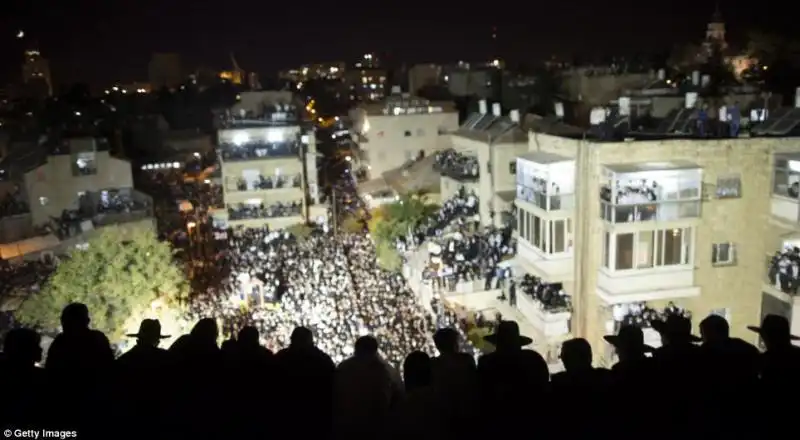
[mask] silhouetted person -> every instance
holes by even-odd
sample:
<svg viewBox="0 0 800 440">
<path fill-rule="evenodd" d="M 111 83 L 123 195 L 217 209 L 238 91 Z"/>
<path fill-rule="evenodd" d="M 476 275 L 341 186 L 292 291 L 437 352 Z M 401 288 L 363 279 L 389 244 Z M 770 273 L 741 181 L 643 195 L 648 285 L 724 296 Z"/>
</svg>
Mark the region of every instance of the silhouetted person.
<svg viewBox="0 0 800 440">
<path fill-rule="evenodd" d="M 98 417 L 96 411 L 109 408 L 106 392 L 110 393 L 107 382 L 114 359 L 109 341 L 103 333 L 89 328 L 91 320 L 86 305 L 78 303 L 71 303 L 64 308 L 61 315 L 62 332 L 54 340 L 49 348 L 45 368 L 57 394 L 56 403 L 59 407 L 57 422 L 64 423 L 64 429 L 87 429 L 90 422 L 92 427 L 97 427 L 96 421 Z"/>
<path fill-rule="evenodd" d="M 789 322 L 785 317 L 770 314 L 765 316 L 760 327 L 748 326 L 750 330 L 759 334 L 766 348 L 765 352 L 761 356 L 761 378 L 762 386 L 767 393 L 782 394 L 798 391 L 798 371 L 800 371 L 800 348 L 793 345 L 792 341 L 800 340 L 800 338 L 791 334 Z"/>
<path fill-rule="evenodd" d="M 297 327 L 292 332 L 289 346 L 278 352 L 275 357 L 277 372 L 276 377 L 280 378 L 278 385 L 280 391 L 281 399 L 279 411 L 279 419 L 289 421 L 290 425 L 288 429 L 300 438 L 312 438 L 317 435 L 328 435 L 331 428 L 332 395 L 335 366 L 330 357 L 315 346 L 312 332 L 306 327 Z"/>
<path fill-rule="evenodd" d="M 484 337 L 485 341 L 494 345 L 496 351 L 480 356 L 478 363 L 478 374 L 483 412 L 491 419 L 506 421 L 518 420 L 531 412 L 545 411 L 546 407 L 542 406 L 537 408 L 538 403 L 543 405 L 549 379 L 549 371 L 543 357 L 534 351 L 521 349 L 533 342 L 530 338 L 521 335 L 518 324 L 513 321 L 500 320 L 495 333 Z M 508 429 L 510 432 L 497 432 L 498 436 L 505 435 L 514 435 L 513 422 L 501 427 L 493 426 L 492 433 L 496 429 Z M 530 404 L 523 407 L 516 402 L 526 399 Z"/>
<path fill-rule="evenodd" d="M 552 395 L 555 400 L 561 406 L 566 407 L 572 402 L 582 402 L 582 405 L 590 405 L 597 410 L 585 413 L 583 423 L 570 423 L 569 419 L 573 414 L 558 412 L 557 418 L 568 438 L 586 438 L 594 428 L 590 428 L 608 415 L 606 399 L 610 388 L 610 374 L 608 370 L 600 368 L 594 368 L 592 364 L 592 352 L 591 345 L 584 338 L 575 338 L 563 342 L 560 355 L 565 371 L 553 375 L 551 379 Z"/>
<path fill-rule="evenodd" d="M 442 415 L 432 387 L 432 368 L 431 359 L 425 352 L 415 351 L 406 356 L 403 366 L 403 377 L 405 384 L 405 395 L 393 409 L 388 431 L 393 439 L 441 439 L 443 433 L 442 429 L 443 425 Z"/>
<path fill-rule="evenodd" d="M 760 353 L 756 347 L 738 338 L 731 338 L 728 321 L 723 317 L 712 314 L 702 320 L 699 327 L 703 343 L 700 349 L 701 360 L 700 365 L 703 383 L 696 398 L 698 402 L 705 405 L 703 412 L 704 423 L 709 427 L 724 426 L 733 434 L 751 429 L 751 422 L 754 418 L 753 409 L 747 405 L 742 405 L 740 400 L 742 396 L 757 396 Z"/>
<path fill-rule="evenodd" d="M 42 360 L 41 336 L 32 329 L 19 328 L 9 331 L 5 338 L 3 345 L 3 355 L 0 359 L 0 387 L 4 396 L 0 400 L 0 426 L 40 426 L 44 418 L 42 412 L 48 403 L 49 398 L 46 394 L 46 387 L 44 371 L 35 365 Z"/>
<path fill-rule="evenodd" d="M 158 347 L 161 339 L 169 338 L 169 335 L 162 335 L 160 321 L 153 319 L 145 319 L 140 324 L 138 333 L 126 335 L 137 340 L 136 345 L 116 360 L 116 385 L 121 392 L 119 402 L 126 413 L 136 422 L 131 424 L 130 428 L 119 433 L 127 438 L 141 438 L 157 426 L 164 430 L 165 424 L 173 421 L 165 416 L 173 403 L 167 397 L 170 393 L 165 393 L 174 374 L 170 353 Z"/>
<path fill-rule="evenodd" d="M 211 318 L 202 318 L 192 329 L 189 335 L 181 336 L 169 349 L 175 360 L 175 367 L 180 374 L 176 375 L 173 382 L 174 395 L 178 400 L 175 407 L 186 429 L 185 435 L 204 439 L 218 436 L 221 423 L 218 416 L 217 405 L 224 395 L 223 390 L 229 384 L 212 378 L 222 377 L 225 371 L 222 354 L 217 344 L 219 332 L 216 322 Z"/>
<path fill-rule="evenodd" d="M 240 330 L 235 341 L 232 345 L 227 374 L 233 377 L 243 377 L 248 381 L 247 392 L 243 393 L 236 387 L 229 387 L 226 394 L 226 400 L 241 402 L 240 409 L 231 414 L 230 426 L 241 428 L 242 434 L 258 438 L 269 436 L 271 426 L 262 422 L 263 414 L 275 414 L 276 406 L 282 404 L 276 397 L 274 381 L 267 379 L 282 377 L 275 372 L 275 357 L 271 351 L 260 345 L 259 332 L 255 327 L 247 326 Z"/>
<path fill-rule="evenodd" d="M 378 341 L 373 336 L 362 336 L 355 341 L 354 355 L 340 363 L 336 370 L 334 393 L 334 415 L 337 438 L 368 438 L 384 426 L 392 406 L 401 395 L 402 385 L 398 373 L 378 354 Z"/>
<path fill-rule="evenodd" d="M 451 328 L 443 328 L 436 331 L 433 338 L 440 355 L 432 360 L 432 383 L 441 407 L 440 411 L 451 436 L 456 437 L 467 434 L 472 431 L 469 421 L 473 419 L 477 403 L 477 368 L 475 360 L 472 356 L 458 351 L 459 343 L 459 335 L 457 331 Z"/>
<path fill-rule="evenodd" d="M 647 411 L 640 401 L 642 391 L 658 385 L 653 383 L 655 371 L 652 360 L 645 355 L 654 352 L 653 348 L 644 343 L 644 336 L 641 328 L 629 325 L 622 325 L 616 335 L 607 335 L 603 337 L 614 349 L 619 361 L 611 368 L 612 390 L 617 407 L 610 411 L 623 415 L 628 422 L 620 426 L 623 430 L 619 434 L 625 437 L 634 437 L 640 434 L 649 421 L 645 422 Z"/>
</svg>

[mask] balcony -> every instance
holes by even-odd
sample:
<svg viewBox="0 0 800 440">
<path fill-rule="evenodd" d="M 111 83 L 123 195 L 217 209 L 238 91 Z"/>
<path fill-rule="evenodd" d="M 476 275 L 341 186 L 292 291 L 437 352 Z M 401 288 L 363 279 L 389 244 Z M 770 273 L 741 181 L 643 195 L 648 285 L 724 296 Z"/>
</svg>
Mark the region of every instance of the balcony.
<svg viewBox="0 0 800 440">
<path fill-rule="evenodd" d="M 298 141 L 285 141 L 283 142 L 252 142 L 239 145 L 232 143 L 228 143 L 220 144 L 219 150 L 221 158 L 225 162 L 247 161 L 254 160 L 266 160 L 276 158 L 281 158 L 300 157 L 302 143 Z"/>
<path fill-rule="evenodd" d="M 558 283 L 572 280 L 573 276 L 573 260 L 572 253 L 548 254 L 537 248 L 525 239 L 517 241 L 517 253 L 515 257 L 515 263 L 517 267 L 525 272 L 533 275 L 548 283 Z"/>
<path fill-rule="evenodd" d="M 480 178 L 480 165 L 477 157 L 465 155 L 454 150 L 450 149 L 436 154 L 435 158 L 434 169 L 442 175 L 460 182 L 477 182 Z"/>
<path fill-rule="evenodd" d="M 536 208 L 546 211 L 573 211 L 574 205 L 575 161 L 569 158 L 546 152 L 538 151 L 525 154 L 517 158 L 515 165 L 517 192 L 517 200 L 534 205 Z"/>
<path fill-rule="evenodd" d="M 247 179 L 243 178 L 226 178 L 226 187 L 228 192 L 247 192 L 264 191 L 276 189 L 302 188 L 302 175 L 298 173 L 294 175 L 280 175 L 268 176 L 260 175 L 251 177 Z"/>
<path fill-rule="evenodd" d="M 654 163 L 611 165 L 606 167 L 605 176 L 606 182 L 600 189 L 600 216 L 604 221 L 615 224 L 620 223 L 646 222 L 650 221 L 667 222 L 700 217 L 701 211 L 702 170 L 695 165 L 688 163 Z"/>
<path fill-rule="evenodd" d="M 223 128 L 230 128 L 253 127 L 274 126 L 297 125 L 300 120 L 298 109 L 294 105 L 288 104 L 285 105 L 277 104 L 258 114 L 251 112 L 230 112 L 219 116 L 219 126 Z"/>
<path fill-rule="evenodd" d="M 228 218 L 230 221 L 243 220 L 280 218 L 302 216 L 303 210 L 303 205 L 302 201 L 297 201 L 288 203 L 276 203 L 271 205 L 257 204 L 240 204 L 233 206 L 228 204 Z"/>
<path fill-rule="evenodd" d="M 780 155 L 775 157 L 774 172 L 774 185 L 771 200 L 771 212 L 772 216 L 781 220 L 794 224 L 800 222 L 800 200 L 797 199 L 800 195 L 800 155 L 796 154 L 789 155 Z"/>
<path fill-rule="evenodd" d="M 558 187 L 549 188 L 550 192 L 548 195 L 548 188 L 544 187 L 531 187 L 517 184 L 517 191 L 516 198 L 520 201 L 529 203 L 544 211 L 570 211 L 574 210 L 574 194 L 560 194 Z"/>
<path fill-rule="evenodd" d="M 636 302 L 655 301 L 700 296 L 700 288 L 695 286 L 693 266 L 685 265 L 648 269 L 641 269 L 625 271 L 611 271 L 603 268 L 598 271 L 597 280 L 597 294 L 608 305 Z"/>
<path fill-rule="evenodd" d="M 563 291 L 563 287 L 560 283 L 552 284 L 547 283 L 532 275 L 525 275 L 519 284 L 517 292 L 517 305 L 521 313 L 547 338 L 555 338 L 567 335 L 570 331 L 571 307 L 571 298 Z"/>
<path fill-rule="evenodd" d="M 795 269 L 800 263 L 800 249 L 793 247 L 786 247 L 783 251 L 777 252 L 774 256 L 767 257 L 764 283 L 765 282 L 764 290 L 770 293 L 774 296 L 787 302 L 791 302 L 792 298 L 796 297 L 800 288 L 800 275 L 795 275 Z"/>
</svg>

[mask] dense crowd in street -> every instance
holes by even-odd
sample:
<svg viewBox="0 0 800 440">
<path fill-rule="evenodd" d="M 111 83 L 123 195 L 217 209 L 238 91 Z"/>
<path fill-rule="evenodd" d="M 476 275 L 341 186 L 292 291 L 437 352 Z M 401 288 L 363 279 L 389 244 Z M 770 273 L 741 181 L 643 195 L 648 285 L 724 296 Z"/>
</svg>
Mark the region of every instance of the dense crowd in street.
<svg viewBox="0 0 800 440">
<path fill-rule="evenodd" d="M 233 230 L 229 237 L 229 252 L 217 264 L 229 266 L 226 272 L 230 274 L 222 292 L 210 291 L 197 293 L 193 305 L 193 316 L 221 316 L 223 334 L 235 334 L 242 326 L 253 325 L 261 331 L 263 345 L 273 349 L 286 345 L 295 326 L 305 326 L 320 337 L 320 347 L 337 362 L 353 354 L 351 343 L 357 337 L 372 333 L 379 339 L 381 352 L 392 365 L 399 367 L 406 352 L 417 350 L 433 353 L 432 335 L 438 323 L 453 323 L 452 318 L 443 322 L 420 305 L 400 275 L 386 271 L 377 265 L 374 244 L 365 235 L 349 234 L 335 236 L 321 232 L 301 240 L 287 233 L 252 228 Z"/>
</svg>

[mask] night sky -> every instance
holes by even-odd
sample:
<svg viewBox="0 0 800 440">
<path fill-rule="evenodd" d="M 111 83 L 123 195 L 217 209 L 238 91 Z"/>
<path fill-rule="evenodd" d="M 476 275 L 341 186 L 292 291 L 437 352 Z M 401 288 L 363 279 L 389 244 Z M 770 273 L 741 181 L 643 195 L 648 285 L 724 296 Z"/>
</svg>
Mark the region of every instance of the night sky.
<svg viewBox="0 0 800 440">
<path fill-rule="evenodd" d="M 674 43 L 701 39 L 716 3 L 709 0 L 587 2 L 563 1 L 539 2 L 530 1 L 392 2 L 291 1 L 281 4 L 272 1 L 146 0 L 4 0 L 0 23 L 1 81 L 8 82 L 18 78 L 22 50 L 32 41 L 37 41 L 43 55 L 50 59 L 54 83 L 146 80 L 147 64 L 152 51 L 179 52 L 187 66 L 229 67 L 228 52 L 234 51 L 243 70 L 267 73 L 306 62 L 349 59 L 368 51 L 389 53 L 396 62 L 471 60 L 492 57 L 491 25 L 497 25 L 502 56 L 511 62 L 534 61 L 553 54 L 565 56 L 570 54 L 651 52 L 667 50 Z M 786 0 L 762 0 L 751 2 L 720 3 L 731 40 L 742 40 L 748 28 L 771 29 L 782 33 L 800 30 L 800 5 Z M 27 43 L 14 38 L 18 28 L 26 31 Z M 495 11 L 491 7 L 492 3 L 505 6 Z"/>
</svg>

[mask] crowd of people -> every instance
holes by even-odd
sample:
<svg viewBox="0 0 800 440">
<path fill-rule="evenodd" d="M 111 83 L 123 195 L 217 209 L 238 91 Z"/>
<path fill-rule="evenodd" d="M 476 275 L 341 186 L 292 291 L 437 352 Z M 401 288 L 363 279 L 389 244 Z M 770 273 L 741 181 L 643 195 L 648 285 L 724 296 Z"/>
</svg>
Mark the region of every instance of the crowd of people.
<svg viewBox="0 0 800 440">
<path fill-rule="evenodd" d="M 244 326 L 219 345 L 219 327 L 213 318 L 200 319 L 189 334 L 180 336 L 167 350 L 158 346 L 164 336 L 159 321 L 146 318 L 134 335 L 135 346 L 116 359 L 106 336 L 90 328 L 91 317 L 85 304 L 67 304 L 61 315 L 62 332 L 51 343 L 43 369 L 41 337 L 34 329 L 16 328 L 5 337 L 0 365 L 0 382 L 5 396 L 0 401 L 0 424 L 6 429 L 25 431 L 38 427 L 78 433 L 80 438 L 107 438 L 112 430 L 117 438 L 221 439 L 244 436 L 336 439 L 481 438 L 527 434 L 540 438 L 587 438 L 610 420 L 620 420 L 609 434 L 617 438 L 702 438 L 712 435 L 730 438 L 783 438 L 794 407 L 773 403 L 800 390 L 800 348 L 793 345 L 788 320 L 776 315 L 767 315 L 759 326 L 749 327 L 763 339 L 766 349 L 763 354 L 743 340 L 730 337 L 727 320 L 712 314 L 700 323 L 701 336 L 691 335 L 691 324 L 686 317 L 671 315 L 658 326 L 664 345 L 657 349 L 645 345 L 641 328 L 627 324 L 604 339 L 614 347 L 619 361 L 610 369 L 594 368 L 591 344 L 579 337 L 565 341 L 559 354 L 566 371 L 551 375 L 541 354 L 522 348 L 531 342 L 512 321 L 500 321 L 486 340 L 495 345 L 495 351 L 476 359 L 459 350 L 459 333 L 447 327 L 436 330 L 431 339 L 436 352 L 427 354 L 428 344 L 403 344 L 410 351 L 382 353 L 387 336 L 351 327 L 341 361 L 325 352 L 331 333 L 318 334 L 304 325 L 291 329 L 286 343 L 270 351 L 258 342 L 263 336 L 255 326 Z M 341 252 L 360 254 L 362 245 L 343 240 Z M 408 339 L 409 326 L 403 325 L 395 336 Z M 643 399 L 643 390 L 661 389 Z M 398 358 L 401 370 L 389 358 Z"/>
<path fill-rule="evenodd" d="M 247 180 L 243 178 L 238 178 L 236 181 L 236 187 L 238 191 L 244 191 L 260 189 L 286 188 L 293 187 L 298 188 L 302 186 L 302 176 L 298 174 L 294 176 L 279 175 L 271 176 L 267 176 L 259 175 L 257 180 Z"/>
<path fill-rule="evenodd" d="M 399 367 L 405 353 L 416 350 L 433 352 L 432 333 L 444 317 L 432 314 L 420 305 L 400 274 L 390 272 L 378 267 L 373 241 L 361 234 L 346 234 L 335 236 L 318 231 L 303 240 L 284 232 L 273 232 L 265 228 L 232 229 L 228 239 L 228 252 L 216 263 L 228 267 L 223 291 L 201 291 L 192 303 L 192 319 L 207 316 L 220 317 L 223 334 L 232 335 L 244 326 L 253 326 L 261 330 L 263 345 L 274 350 L 289 343 L 292 329 L 298 326 L 307 327 L 320 337 L 320 347 L 338 362 L 352 355 L 352 341 L 359 336 L 372 334 L 379 338 L 381 353 L 390 364 Z"/>
<path fill-rule="evenodd" d="M 679 307 L 670 301 L 663 310 L 658 310 L 651 307 L 644 303 L 635 303 L 617 304 L 612 307 L 612 316 L 617 326 L 633 326 L 641 328 L 652 328 L 654 322 L 666 321 L 671 316 L 677 316 L 688 319 L 692 316 L 690 311 Z"/>
<path fill-rule="evenodd" d="M 521 293 L 530 297 L 547 312 L 555 313 L 567 311 L 571 311 L 572 306 L 570 297 L 566 292 L 561 283 L 549 283 L 545 282 L 539 278 L 530 274 L 524 274 L 519 283 L 519 289 Z M 516 290 L 513 295 L 517 294 Z"/>
<path fill-rule="evenodd" d="M 242 203 L 234 206 L 230 205 L 227 207 L 230 220 L 252 219 L 261 218 L 268 218 L 289 217 L 302 215 L 303 204 L 302 201 L 297 201 L 293 202 L 279 202 L 267 205 L 263 204 L 259 205 L 250 205 Z"/>
<path fill-rule="evenodd" d="M 399 238 L 396 244 L 398 251 L 402 254 L 415 249 L 427 240 L 434 237 L 442 237 L 447 229 L 462 230 L 468 226 L 475 224 L 474 218 L 479 214 L 479 200 L 475 192 L 468 192 L 462 185 L 454 196 L 444 201 L 435 215 L 421 220 L 407 236 Z"/>
<path fill-rule="evenodd" d="M 783 250 L 778 252 L 771 258 L 768 269 L 768 278 L 771 284 L 785 293 L 790 294 L 796 294 L 800 285 L 800 248 L 796 247 L 788 247 Z"/>
<path fill-rule="evenodd" d="M 467 180 L 477 180 L 480 176 L 480 165 L 477 157 L 463 154 L 452 149 L 436 152 L 434 166 L 435 170 L 447 176 L 460 181 Z"/>
</svg>

